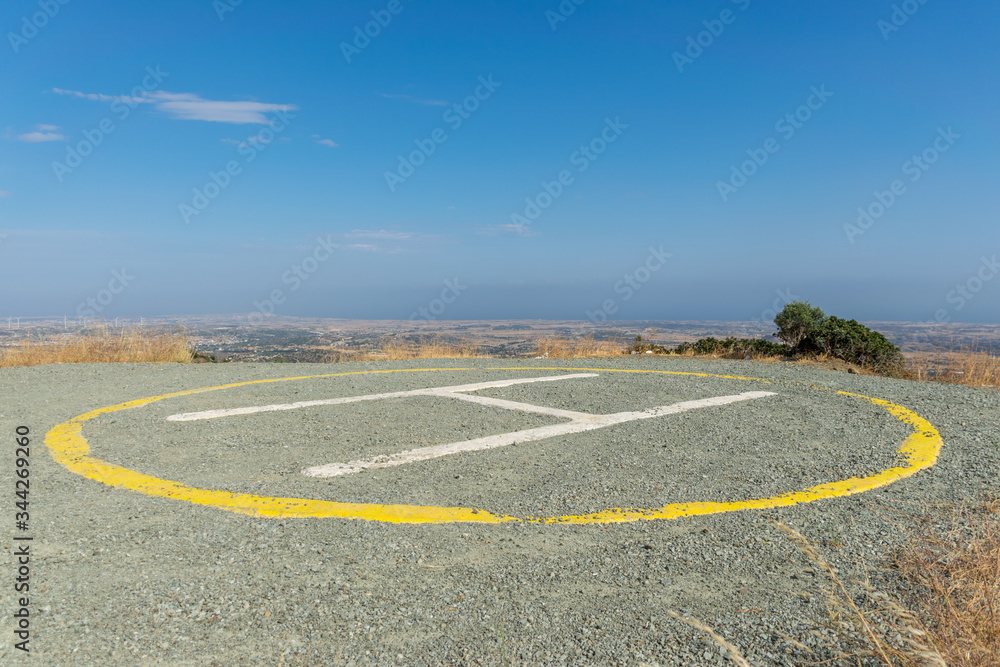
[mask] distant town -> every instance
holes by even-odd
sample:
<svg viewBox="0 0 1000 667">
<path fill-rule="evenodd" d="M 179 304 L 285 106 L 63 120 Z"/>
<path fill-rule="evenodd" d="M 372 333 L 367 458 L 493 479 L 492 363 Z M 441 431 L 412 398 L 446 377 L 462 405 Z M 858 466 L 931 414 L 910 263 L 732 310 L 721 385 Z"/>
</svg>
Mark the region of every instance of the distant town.
<svg viewBox="0 0 1000 667">
<path fill-rule="evenodd" d="M 531 357 L 541 340 L 591 338 L 597 341 L 621 341 L 623 348 L 641 335 L 645 341 L 669 347 L 703 338 L 748 337 L 769 338 L 776 329 L 771 322 L 673 321 L 610 321 L 599 326 L 587 321 L 509 320 L 487 321 L 438 321 L 348 320 L 317 318 L 270 317 L 257 326 L 249 324 L 246 315 L 182 316 L 181 317 L 93 319 L 65 318 L 8 318 L 7 323 L 0 319 L 0 346 L 11 346 L 26 338 L 56 341 L 92 330 L 141 327 L 164 332 L 183 332 L 193 350 L 221 361 L 248 362 L 322 362 L 338 360 L 338 352 L 375 350 L 388 343 L 411 344 L 438 338 L 443 343 L 469 345 L 485 355 L 499 357 Z M 863 323 L 885 335 L 907 355 L 943 353 L 968 348 L 994 353 L 1000 350 L 1000 327 L 988 324 L 877 322 L 867 321 Z"/>
</svg>

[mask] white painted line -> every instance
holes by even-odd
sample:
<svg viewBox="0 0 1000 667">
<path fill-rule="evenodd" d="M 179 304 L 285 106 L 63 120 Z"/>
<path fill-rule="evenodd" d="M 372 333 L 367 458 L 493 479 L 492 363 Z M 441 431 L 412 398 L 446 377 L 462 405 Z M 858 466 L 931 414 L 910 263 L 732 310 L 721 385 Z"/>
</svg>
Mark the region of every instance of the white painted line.
<svg viewBox="0 0 1000 667">
<path fill-rule="evenodd" d="M 563 435 L 593 430 L 631 421 L 652 418 L 707 407 L 723 405 L 777 395 L 773 392 L 756 391 L 733 395 L 687 401 L 636 412 L 624 412 L 605 415 L 598 415 L 549 409 L 571 417 L 569 422 L 491 436 L 410 450 L 391 455 L 382 455 L 370 459 L 353 461 L 346 463 L 334 463 L 308 468 L 302 471 L 306 476 L 321 477 L 331 477 L 360 472 L 367 469 L 391 467 L 452 454 L 496 448 L 516 443 L 530 442 Z M 481 399 L 474 401 L 515 410 L 540 412 L 540 406 L 477 397 L 453 395 L 464 400 Z"/>
<path fill-rule="evenodd" d="M 447 397 L 494 407 L 525 412 L 531 412 L 571 420 L 583 419 L 593 416 L 586 413 L 572 411 L 511 401 L 489 397 L 456 393 L 448 393 Z"/>
<path fill-rule="evenodd" d="M 166 417 L 168 421 L 191 421 L 275 411 L 289 410 L 322 405 L 332 405 L 409 396 L 416 395 L 424 390 L 418 390 L 416 392 L 410 391 L 349 397 L 298 402 L 289 404 L 283 404 L 204 411 L 200 412 L 177 414 Z"/>
<path fill-rule="evenodd" d="M 302 471 L 306 476 L 321 477 L 330 477 L 359 472 L 365 469 L 391 467 L 413 462 L 435 458 L 457 453 L 497 448 L 520 442 L 528 442 L 598 428 L 583 421 L 575 421 L 514 432 L 410 450 L 391 455 L 384 455 L 365 460 L 352 461 L 347 463 L 334 463 L 308 468 Z"/>
<path fill-rule="evenodd" d="M 641 419 L 653 418 L 666 415 L 679 413 L 699 408 L 723 405 L 775 395 L 775 392 L 755 391 L 732 395 L 708 398 L 682 402 L 670 405 L 657 407 L 648 410 L 636 412 L 625 412 L 602 416 L 601 421 L 603 426 Z"/>
<path fill-rule="evenodd" d="M 498 388 L 528 383 L 560 381 L 567 379 L 573 379 L 599 377 L 598 373 L 577 373 L 553 376 L 547 376 L 528 378 L 520 378 L 459 385 L 448 387 L 431 388 L 416 391 L 424 391 L 437 392 L 441 391 L 456 392 L 463 392 L 476 391 L 481 389 Z"/>
<path fill-rule="evenodd" d="M 772 392 L 760 391 L 688 401 L 653 408 L 649 410 L 598 415 L 481 396 L 467 393 L 487 389 L 505 387 L 521 384 L 598 377 L 597 373 L 576 373 L 563 375 L 513 379 L 367 395 L 279 404 L 177 414 L 168 416 L 168 421 L 191 421 L 276 411 L 294 410 L 298 408 L 417 396 L 430 396 L 456 399 L 499 408 L 546 415 L 567 420 L 563 423 L 445 444 L 404 451 L 391 455 L 382 455 L 369 459 L 311 467 L 301 471 L 308 476 L 327 477 L 356 473 L 367 469 L 388 467 L 460 453 L 496 448 L 520 442 L 528 442 L 602 428 L 631 421 L 658 417 L 706 407 L 722 405 L 776 395 Z"/>
<path fill-rule="evenodd" d="M 298 402 L 292 403 L 195 412 L 170 415 L 166 419 L 170 421 L 192 421 L 266 412 L 290 410 L 323 405 L 336 405 L 356 402 L 425 395 L 440 396 L 455 398 L 455 392 L 468 392 L 483 389 L 504 387 L 520 384 L 582 378 L 597 377 L 596 373 L 579 373 L 573 374 L 504 380 L 435 388 L 429 388 L 407 391 Z"/>
</svg>

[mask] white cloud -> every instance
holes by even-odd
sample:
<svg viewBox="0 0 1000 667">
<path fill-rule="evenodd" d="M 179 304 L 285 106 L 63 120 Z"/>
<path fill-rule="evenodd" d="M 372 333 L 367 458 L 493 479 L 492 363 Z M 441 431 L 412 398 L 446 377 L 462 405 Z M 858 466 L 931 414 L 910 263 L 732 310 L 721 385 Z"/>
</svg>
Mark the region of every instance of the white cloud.
<svg viewBox="0 0 1000 667">
<path fill-rule="evenodd" d="M 514 233 L 518 235 L 527 237 L 540 235 L 540 232 L 533 230 L 530 226 L 518 224 L 505 224 L 501 225 L 482 225 L 480 233 L 483 235 L 494 236 L 501 233 Z"/>
<path fill-rule="evenodd" d="M 122 102 L 132 104 L 148 103 L 153 105 L 156 110 L 166 113 L 172 118 L 182 120 L 195 120 L 241 124 L 266 124 L 270 121 L 264 114 L 268 112 L 291 111 L 298 109 L 295 105 L 262 103 L 249 101 L 225 101 L 207 100 L 194 93 L 173 93 L 165 91 L 151 91 L 141 97 L 113 96 L 52 88 L 53 92 L 89 100 L 107 102 Z"/>
<path fill-rule="evenodd" d="M 0 198 L 9 197 L 12 193 L 9 191 L 4 190 L 0 190 Z"/>
<path fill-rule="evenodd" d="M 446 100 L 426 99 L 403 94 L 393 94 L 379 93 L 380 96 L 391 99 L 397 99 L 423 105 L 440 106 L 446 106 L 450 103 Z"/>
<path fill-rule="evenodd" d="M 163 91 L 154 91 L 148 94 L 154 100 L 157 110 L 165 112 L 175 119 L 233 123 L 238 124 L 266 124 L 271 121 L 263 114 L 268 112 L 291 111 L 298 109 L 293 105 L 264 103 L 245 101 L 222 101 L 206 100 L 193 93 L 171 93 Z"/>
<path fill-rule="evenodd" d="M 330 139 L 326 139 L 322 138 L 317 134 L 313 134 L 312 137 L 317 140 L 316 143 L 322 145 L 333 147 L 339 147 L 339 144 Z"/>
<path fill-rule="evenodd" d="M 153 100 L 141 97 L 119 96 L 112 96 L 101 94 L 86 93 L 58 88 L 53 88 L 52 91 L 58 94 L 76 97 L 93 101 L 112 102 L 123 102 L 132 104 L 149 103 Z"/>
<path fill-rule="evenodd" d="M 379 246 L 368 244 L 351 244 L 346 246 L 346 248 L 351 249 L 367 251 L 375 252 L 380 250 Z"/>
<path fill-rule="evenodd" d="M 66 140 L 67 137 L 55 131 L 59 129 L 59 126 L 48 124 L 35 124 L 35 131 L 19 135 L 15 139 L 21 141 L 32 143 L 38 143 L 45 142 Z"/>
<path fill-rule="evenodd" d="M 220 142 L 225 143 L 236 145 L 245 145 L 252 141 L 258 140 L 258 136 L 259 135 L 255 134 L 250 136 L 245 139 L 240 139 L 224 138 L 220 139 Z"/>
<path fill-rule="evenodd" d="M 16 137 L 17 140 L 31 143 L 35 143 L 55 141 L 60 141 L 68 138 L 64 135 L 52 132 L 37 132 L 37 131 L 20 135 Z"/>
<path fill-rule="evenodd" d="M 415 234 L 404 232 L 396 232 L 384 230 L 353 230 L 349 233 L 345 233 L 345 237 L 350 238 L 370 238 L 396 240 L 403 240 L 412 238 Z"/>
</svg>

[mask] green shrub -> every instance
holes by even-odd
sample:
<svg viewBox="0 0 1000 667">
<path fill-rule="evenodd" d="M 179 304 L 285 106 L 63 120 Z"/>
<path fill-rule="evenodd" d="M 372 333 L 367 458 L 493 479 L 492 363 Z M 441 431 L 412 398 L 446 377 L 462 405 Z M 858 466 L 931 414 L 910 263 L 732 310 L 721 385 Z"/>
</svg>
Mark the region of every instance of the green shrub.
<svg viewBox="0 0 1000 667">
<path fill-rule="evenodd" d="M 778 329 L 776 336 L 792 348 L 797 348 L 802 342 L 806 340 L 822 326 L 827 317 L 820 308 L 811 306 L 808 302 L 795 301 L 787 304 L 779 314 L 775 317 L 774 322 Z"/>
<path fill-rule="evenodd" d="M 736 358 L 743 358 L 748 355 L 753 356 L 787 356 L 791 351 L 790 346 L 774 343 L 761 339 L 743 339 L 730 337 L 722 340 L 710 337 L 690 343 L 685 342 L 678 345 L 672 352 L 678 354 L 713 355 Z"/>
<path fill-rule="evenodd" d="M 778 328 L 777 337 L 789 344 L 793 353 L 800 354 L 823 352 L 833 357 L 887 374 L 895 374 L 902 371 L 905 361 L 899 349 L 881 334 L 853 320 L 845 320 L 832 316 L 826 316 L 820 308 L 811 306 L 808 302 L 791 302 L 773 320 Z"/>
<path fill-rule="evenodd" d="M 845 320 L 831 316 L 825 320 L 821 326 L 806 339 L 811 346 L 834 357 L 885 373 L 892 374 L 901 372 L 905 365 L 905 360 L 899 349 L 883 335 L 853 320 Z"/>
<path fill-rule="evenodd" d="M 659 354 L 667 353 L 722 357 L 735 359 L 800 355 L 821 352 L 842 360 L 889 375 L 901 375 L 905 369 L 905 360 L 899 349 L 884 336 L 853 320 L 845 320 L 827 315 L 807 302 L 791 302 L 774 318 L 778 329 L 777 337 L 785 343 L 775 343 L 762 339 L 728 338 L 721 340 L 711 337 L 683 343 L 671 349 L 642 341 L 641 336 L 637 336 L 635 344 L 629 349 L 636 353 L 653 352 Z"/>
</svg>

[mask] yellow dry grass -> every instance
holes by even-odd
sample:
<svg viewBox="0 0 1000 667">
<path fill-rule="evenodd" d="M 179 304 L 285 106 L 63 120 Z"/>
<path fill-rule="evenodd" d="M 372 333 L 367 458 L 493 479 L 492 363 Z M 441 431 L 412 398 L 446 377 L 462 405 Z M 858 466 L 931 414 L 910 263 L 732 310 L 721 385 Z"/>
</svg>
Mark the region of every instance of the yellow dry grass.
<svg viewBox="0 0 1000 667">
<path fill-rule="evenodd" d="M 428 339 L 415 342 L 404 342 L 393 340 L 383 341 L 376 349 L 366 350 L 355 349 L 335 350 L 329 353 L 327 358 L 328 362 L 395 360 L 466 358 L 479 358 L 487 356 L 477 346 L 463 342 L 454 343 L 436 339 Z"/>
<path fill-rule="evenodd" d="M 907 667 L 991 667 L 1000 663 L 1000 502 L 995 501 L 973 507 L 949 506 L 931 508 L 935 512 L 920 519 L 907 516 L 908 522 L 921 524 L 917 530 L 909 531 L 910 539 L 891 559 L 889 570 L 902 585 L 902 598 L 896 598 L 874 588 L 868 580 L 855 582 L 863 593 L 864 605 L 855 602 L 855 593 L 839 578 L 835 569 L 799 532 L 779 523 L 774 522 L 826 576 L 828 586 L 825 590 L 831 626 L 840 636 L 840 642 L 831 646 L 844 664 L 859 664 L 862 657 L 880 664 Z M 789 641 L 799 648 L 813 652 L 793 640 Z"/>
<path fill-rule="evenodd" d="M 838 633 L 840 641 L 830 646 L 836 653 L 834 660 L 861 664 L 861 658 L 872 660 L 877 664 L 905 667 L 947 667 L 941 657 L 927 639 L 921 623 L 914 613 L 880 591 L 875 590 L 867 581 L 855 581 L 866 593 L 865 600 L 870 601 L 870 605 L 860 606 L 855 601 L 855 595 L 839 577 L 835 568 L 801 533 L 780 522 L 772 521 L 774 525 L 788 536 L 804 554 L 826 577 L 827 585 L 824 589 L 829 617 L 829 627 Z M 812 650 L 793 640 L 792 644 L 811 654 Z"/>
<path fill-rule="evenodd" d="M 922 630 L 946 664 L 955 667 L 982 667 L 1000 664 L 1000 518 L 997 514 L 997 503 L 991 503 L 979 508 L 954 508 L 949 529 L 945 531 L 924 528 L 896 557 L 894 566 L 909 585 L 909 605 L 921 621 Z"/>
<path fill-rule="evenodd" d="M 110 362 L 190 363 L 193 357 L 184 337 L 178 333 L 153 332 L 140 328 L 114 330 L 105 326 L 84 334 L 67 338 L 49 339 L 27 339 L 10 348 L 0 350 L 0 367 L 31 366 L 47 364 Z"/>
<path fill-rule="evenodd" d="M 539 356 L 547 358 L 564 358 L 605 357 L 620 356 L 626 354 L 626 346 L 621 340 L 599 341 L 591 337 L 585 337 L 572 339 L 552 337 L 540 339 L 536 343 L 534 356 Z"/>
<path fill-rule="evenodd" d="M 911 357 L 909 367 L 910 374 L 914 379 L 936 381 L 978 387 L 992 387 L 1000 390 L 1000 358 L 991 353 L 973 348 L 966 348 L 955 351 L 937 354 L 924 354 Z"/>
<path fill-rule="evenodd" d="M 472 358 L 485 356 L 477 347 L 468 343 L 451 343 L 439 340 L 430 340 L 411 343 L 392 341 L 388 342 L 372 353 L 374 358 L 392 360 L 447 358 Z"/>
</svg>

